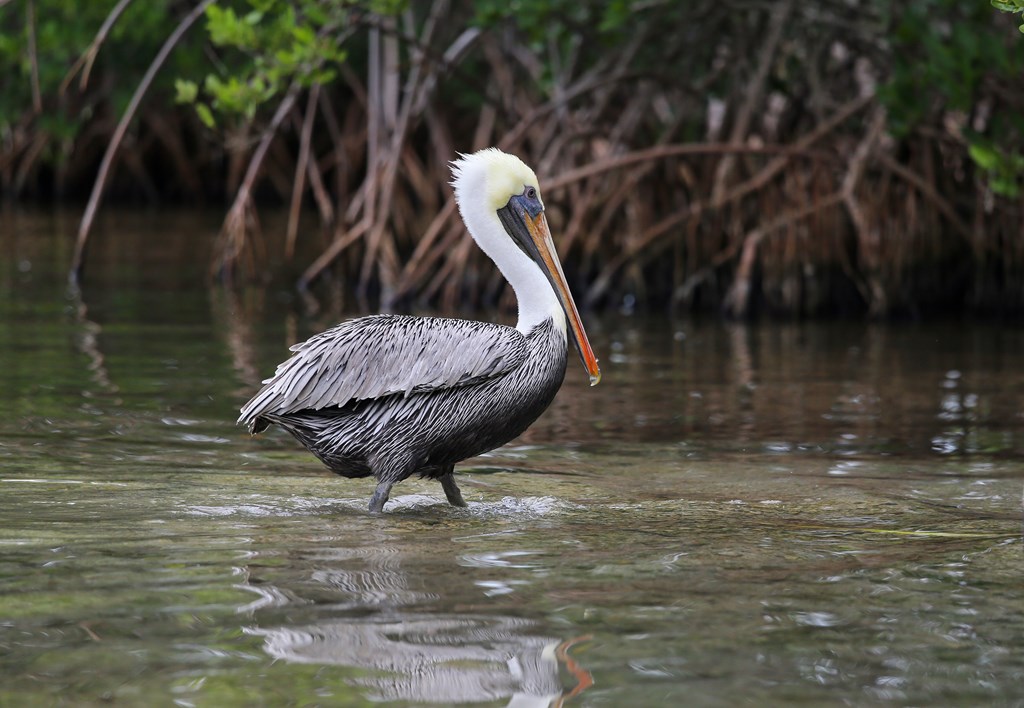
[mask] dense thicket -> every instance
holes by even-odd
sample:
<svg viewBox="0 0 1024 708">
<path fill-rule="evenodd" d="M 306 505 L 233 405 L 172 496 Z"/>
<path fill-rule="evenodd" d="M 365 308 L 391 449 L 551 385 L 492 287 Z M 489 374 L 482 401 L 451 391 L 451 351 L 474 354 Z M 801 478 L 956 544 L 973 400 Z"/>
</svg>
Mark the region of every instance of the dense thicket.
<svg viewBox="0 0 1024 708">
<path fill-rule="evenodd" d="M 353 2 L 294 0 L 70 2 L 66 0 L 7 0 L 0 30 L 0 187 L 9 200 L 94 196 L 161 200 L 230 202 L 211 271 L 236 281 L 262 276 L 300 250 L 322 254 L 302 267 L 301 287 L 326 276 L 387 305 L 407 301 L 483 304 L 500 300 L 504 283 L 465 238 L 451 201 L 447 163 L 456 153 L 494 144 L 520 155 L 537 169 L 568 273 L 585 303 L 596 306 L 629 303 L 720 311 L 739 317 L 760 311 L 801 314 L 837 312 L 908 313 L 967 308 L 1009 312 L 1024 309 L 1024 210 L 1020 194 L 1024 159 L 1024 41 L 1012 17 L 980 2 L 949 0 L 692 0 Z M 270 252 L 259 228 L 257 204 L 289 207 L 284 245 Z M 79 242 L 84 244 L 93 210 L 89 208 Z"/>
</svg>

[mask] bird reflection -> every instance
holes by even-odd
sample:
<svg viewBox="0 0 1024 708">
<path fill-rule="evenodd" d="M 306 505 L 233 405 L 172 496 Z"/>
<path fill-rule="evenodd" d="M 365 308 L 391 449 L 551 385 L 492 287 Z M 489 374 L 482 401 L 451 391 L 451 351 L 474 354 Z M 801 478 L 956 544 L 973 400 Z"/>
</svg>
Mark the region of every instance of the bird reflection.
<svg viewBox="0 0 1024 708">
<path fill-rule="evenodd" d="M 399 612 L 385 613 L 369 618 L 337 620 L 304 627 L 251 630 L 264 638 L 264 649 L 275 658 L 301 663 L 330 664 L 376 670 L 386 673 L 353 679 L 353 683 L 370 689 L 369 698 L 382 701 L 481 702 L 510 698 L 509 706 L 550 706 L 562 696 L 557 655 L 559 640 L 529 634 L 531 622 L 509 617 L 431 615 Z"/>
<path fill-rule="evenodd" d="M 536 633 L 534 621 L 503 615 L 423 611 L 423 607 L 443 599 L 448 606 L 460 590 L 477 596 L 479 587 L 456 588 L 449 584 L 443 597 L 417 589 L 436 585 L 436 578 L 416 577 L 400 569 L 401 553 L 390 547 L 331 549 L 331 561 L 328 565 L 319 551 L 315 570 L 306 568 L 302 593 L 255 580 L 243 586 L 259 595 L 259 599 L 239 609 L 244 612 L 259 612 L 274 607 L 306 605 L 311 614 L 320 615 L 329 607 L 331 618 L 292 626 L 243 628 L 246 633 L 263 638 L 264 651 L 274 659 L 307 664 L 336 665 L 368 671 L 348 682 L 365 690 L 368 700 L 446 703 L 507 701 L 507 705 L 521 708 L 557 706 L 592 685 L 592 677 L 569 656 L 569 648 L 584 637 L 566 641 Z M 575 687 L 563 691 L 562 666 L 574 677 Z M 443 573 L 456 584 L 457 572 Z"/>
</svg>

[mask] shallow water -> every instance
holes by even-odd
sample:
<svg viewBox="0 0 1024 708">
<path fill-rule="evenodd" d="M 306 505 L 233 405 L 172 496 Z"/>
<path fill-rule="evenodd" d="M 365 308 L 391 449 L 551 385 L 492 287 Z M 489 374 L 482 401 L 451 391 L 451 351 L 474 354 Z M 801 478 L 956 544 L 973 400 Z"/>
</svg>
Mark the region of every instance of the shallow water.
<svg viewBox="0 0 1024 708">
<path fill-rule="evenodd" d="M 233 424 L 239 406 L 296 341 L 332 323 L 328 316 L 304 318 L 282 287 L 236 295 L 202 286 L 205 263 L 195 238 L 216 219 L 112 213 L 99 234 L 83 299 L 68 298 L 58 266 L 66 260 L 73 221 L 38 214 L 0 217 L 0 611 L 0 705 L 57 704 L 181 705 L 478 703 L 492 705 L 733 705 L 739 703 L 1024 703 L 1024 592 L 1020 513 L 1024 486 L 1024 330 L 1017 324 L 868 325 L 861 323 L 741 327 L 661 318 L 586 315 L 605 380 L 592 390 L 576 361 L 554 405 L 522 439 L 458 469 L 469 509 L 449 508 L 437 483 L 410 480 L 398 486 L 382 518 L 365 513 L 371 482 L 335 478 L 281 432 L 251 439 Z"/>
</svg>

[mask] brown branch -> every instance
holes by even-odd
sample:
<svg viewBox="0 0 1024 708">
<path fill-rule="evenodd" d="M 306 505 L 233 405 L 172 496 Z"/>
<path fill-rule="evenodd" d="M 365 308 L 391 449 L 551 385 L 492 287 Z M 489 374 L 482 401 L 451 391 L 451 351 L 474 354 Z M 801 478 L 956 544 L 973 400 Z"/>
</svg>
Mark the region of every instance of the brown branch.
<svg viewBox="0 0 1024 708">
<path fill-rule="evenodd" d="M 299 154 L 297 159 L 286 233 L 285 254 L 285 259 L 290 261 L 293 257 L 299 222 L 299 217 L 302 201 L 302 196 L 305 190 L 305 181 L 310 153 L 310 146 L 312 130 L 320 88 L 319 84 L 314 84 L 311 89 L 307 98 L 307 103 L 300 136 Z"/>
<path fill-rule="evenodd" d="M 114 157 L 141 102 L 158 72 L 176 45 L 213 0 L 203 0 L 182 20 L 164 43 L 142 78 L 112 136 L 104 156 L 78 231 L 74 252 L 69 273 L 69 278 L 76 286 L 82 276 L 88 236 L 105 187 Z"/>
<path fill-rule="evenodd" d="M 412 255 L 408 260 L 400 276 L 393 295 L 393 299 L 397 299 L 409 292 L 420 275 L 443 255 L 445 249 L 439 248 L 431 249 L 446 224 L 455 212 L 456 205 L 454 199 L 450 198 L 432 221 L 417 245 Z"/>
<path fill-rule="evenodd" d="M 759 146 L 735 145 L 727 143 L 689 143 L 661 145 L 610 157 L 563 173 L 557 176 L 542 180 L 543 189 L 549 192 L 587 178 L 644 162 L 682 156 L 709 155 L 728 153 L 778 155 L 787 160 L 791 157 L 802 157 L 810 159 L 834 159 L 834 155 L 824 152 L 811 152 L 798 143 L 791 146 Z"/>
<path fill-rule="evenodd" d="M 396 284 L 397 276 L 393 242 L 389 242 L 385 251 L 386 259 L 377 259 L 377 253 L 385 249 L 384 236 L 388 223 L 388 216 L 393 202 L 401 156 L 410 127 L 414 107 L 420 103 L 419 97 L 422 93 L 432 90 L 433 85 L 423 73 L 427 63 L 427 54 L 419 51 L 406 80 L 404 90 L 405 99 L 393 124 L 390 148 L 384 161 L 379 200 L 375 203 L 371 218 L 373 227 L 367 238 L 360 278 L 360 292 L 364 295 L 372 265 L 376 261 L 384 290 L 393 290 Z M 448 2 L 434 2 L 423 28 L 418 46 L 428 46 L 448 7 Z M 372 169 L 367 179 L 377 180 L 376 163 L 371 163 Z"/>
<path fill-rule="evenodd" d="M 749 312 L 750 285 L 758 248 L 765 237 L 783 228 L 843 202 L 844 192 L 840 190 L 807 205 L 785 212 L 774 220 L 748 233 L 741 241 L 740 258 L 734 280 L 725 298 L 723 309 L 734 317 L 743 317 Z"/>
<path fill-rule="evenodd" d="M 295 81 L 289 88 L 274 114 L 270 122 L 261 134 L 261 138 L 250 160 L 244 177 L 222 226 L 221 232 L 223 243 L 220 257 L 213 266 L 213 275 L 230 276 L 232 268 L 240 257 L 245 247 L 248 218 L 248 213 L 251 207 L 251 192 L 266 156 L 280 126 L 293 107 L 299 92 L 299 84 Z"/>
<path fill-rule="evenodd" d="M 320 274 L 326 268 L 349 246 L 360 238 L 370 226 L 369 221 L 363 220 L 341 237 L 336 239 L 304 272 L 298 281 L 296 287 L 301 292 L 306 292 L 311 284 Z"/>
<path fill-rule="evenodd" d="M 884 129 L 886 117 L 885 110 L 880 107 L 873 112 L 867 132 L 855 149 L 841 187 L 842 198 L 855 229 L 862 271 L 866 271 L 865 275 L 867 287 L 869 314 L 874 315 L 882 314 L 886 308 L 887 296 L 878 274 L 880 239 L 877 227 L 872 229 L 856 195 L 856 189 L 863 175 L 868 159 L 873 151 Z"/>
<path fill-rule="evenodd" d="M 973 246 L 973 238 L 970 228 L 957 214 L 953 207 L 936 190 L 932 184 L 911 169 L 899 163 L 887 153 L 878 153 L 876 157 L 881 165 L 902 179 L 920 192 L 950 223 L 954 228 L 967 242 Z"/>
<path fill-rule="evenodd" d="M 323 181 L 321 170 L 316 160 L 310 160 L 307 165 L 307 171 L 311 189 L 321 217 L 321 220 L 325 230 L 329 231 L 333 229 L 335 217 L 335 213 L 334 208 Z"/>
<path fill-rule="evenodd" d="M 100 47 L 116 22 L 132 0 L 119 0 L 118 4 L 112 9 L 87 49 L 76 61 L 60 85 L 58 94 L 63 96 L 76 73 L 83 71 L 80 83 L 80 90 L 85 91 L 92 68 Z"/>
<path fill-rule="evenodd" d="M 729 142 L 734 145 L 741 144 L 749 130 L 757 105 L 761 103 L 769 73 L 774 63 L 774 57 L 778 48 L 786 22 L 795 4 L 794 0 L 787 0 L 776 5 L 770 20 L 768 30 L 758 58 L 755 64 L 756 68 L 754 76 L 748 84 L 744 101 L 739 110 L 731 132 Z M 712 191 L 712 201 L 717 201 L 722 198 L 736 158 L 729 153 L 717 164 Z"/>
<path fill-rule="evenodd" d="M 720 208 L 762 188 L 784 168 L 791 152 L 801 153 L 823 137 L 836 129 L 846 120 L 871 102 L 871 96 L 862 96 L 840 107 L 833 116 L 791 146 L 773 149 L 780 154 L 765 166 L 758 174 L 739 184 L 719 200 L 710 202 L 697 200 L 645 230 L 630 246 L 608 262 L 587 291 L 585 302 L 590 306 L 601 298 L 609 286 L 615 273 L 642 252 L 646 252 L 653 243 L 691 217 L 696 217 L 709 208 Z M 575 170 L 554 181 L 556 188 L 571 179 L 580 179 L 589 175 L 589 169 L 596 173 L 641 161 L 641 154 L 645 152 L 659 153 L 670 150 L 684 154 L 688 145 L 669 145 L 605 160 L 606 167 L 599 169 L 600 162 Z M 714 148 L 751 150 L 752 149 L 715 143 Z M 694 145 L 694 154 L 700 154 L 711 145 Z"/>
<path fill-rule="evenodd" d="M 344 132 L 339 125 L 337 118 L 326 92 L 322 92 L 319 103 L 320 110 L 324 120 L 324 124 L 327 128 L 327 132 L 331 139 L 335 180 L 334 179 L 336 193 L 340 195 L 346 187 L 346 173 L 348 165 L 347 157 L 345 149 Z M 346 72 L 347 64 L 343 64 L 341 74 L 346 77 L 349 73 L 354 74 L 349 68 Z M 365 91 L 361 103 L 365 110 Z M 351 110 L 350 115 L 356 115 L 356 110 Z M 338 214 L 342 211 L 339 203 Z"/>
<path fill-rule="evenodd" d="M 753 271 L 759 246 L 766 236 L 786 226 L 840 203 L 846 207 L 856 230 L 860 247 L 868 265 L 872 266 L 876 262 L 878 239 L 877 232 L 871 229 L 856 197 L 856 189 L 862 178 L 869 158 L 884 128 L 885 122 L 885 109 L 877 108 L 872 116 L 867 132 L 854 151 L 839 190 L 808 205 L 786 212 L 768 224 L 753 230 L 743 238 L 740 259 L 734 279 L 723 304 L 725 311 L 734 317 L 743 317 L 749 312 L 750 292 Z M 873 272 L 868 273 L 869 308 L 874 315 L 884 310 L 886 298 L 881 284 Z"/>
<path fill-rule="evenodd" d="M 32 138 L 27 147 L 21 155 L 21 159 L 13 179 L 12 190 L 15 195 L 18 195 L 21 191 L 29 177 L 35 164 L 41 157 L 49 141 L 50 135 L 44 131 L 39 131 Z"/>
</svg>

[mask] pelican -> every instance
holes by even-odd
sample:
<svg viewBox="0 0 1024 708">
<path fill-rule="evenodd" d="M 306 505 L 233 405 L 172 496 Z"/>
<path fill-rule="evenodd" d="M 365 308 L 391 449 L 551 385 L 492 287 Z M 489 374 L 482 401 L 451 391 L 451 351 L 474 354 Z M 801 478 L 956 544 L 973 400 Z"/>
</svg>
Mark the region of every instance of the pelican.
<svg viewBox="0 0 1024 708">
<path fill-rule="evenodd" d="M 374 476 L 378 483 L 369 503 L 370 513 L 381 513 L 394 484 L 414 474 L 439 480 L 450 505 L 467 506 L 454 479 L 454 464 L 498 447 L 521 434 L 547 408 L 562 383 L 566 369 L 567 333 L 571 335 L 593 386 L 600 381 L 600 370 L 567 284 L 550 234 L 536 174 L 518 158 L 490 147 L 452 162 L 454 195 L 461 215 L 476 244 L 493 260 L 515 292 L 518 304 L 518 324 L 514 327 L 468 320 L 381 314 L 349 320 L 290 348 L 294 352 L 244 407 L 238 420 L 255 435 L 275 423 L 289 432 L 332 471 L 349 478 Z"/>
</svg>

